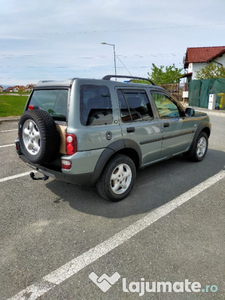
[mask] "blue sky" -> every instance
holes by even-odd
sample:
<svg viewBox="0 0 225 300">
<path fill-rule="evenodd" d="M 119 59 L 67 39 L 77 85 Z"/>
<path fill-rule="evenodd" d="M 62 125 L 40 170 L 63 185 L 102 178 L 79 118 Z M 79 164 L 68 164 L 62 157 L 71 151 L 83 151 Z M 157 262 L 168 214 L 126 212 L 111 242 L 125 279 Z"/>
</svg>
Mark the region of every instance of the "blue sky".
<svg viewBox="0 0 225 300">
<path fill-rule="evenodd" d="M 216 46 L 225 46 L 224 34 L 225 30 L 225 0 L 191 0 L 187 1 L 175 0 L 141 0 L 137 1 L 129 0 L 115 0 L 111 1 L 103 0 L 65 0 L 61 1 L 55 0 L 0 0 L 0 85 L 10 85 L 36 83 L 40 80 L 49 79 L 57 80 L 78 77 L 101 78 L 105 75 L 114 73 L 113 54 L 113 47 L 101 44 L 102 41 L 116 45 L 117 65 L 117 73 L 120 74 L 146 77 L 151 70 L 152 63 L 166 66 L 174 64 L 179 68 L 183 68 L 183 60 L 187 47 Z"/>
</svg>

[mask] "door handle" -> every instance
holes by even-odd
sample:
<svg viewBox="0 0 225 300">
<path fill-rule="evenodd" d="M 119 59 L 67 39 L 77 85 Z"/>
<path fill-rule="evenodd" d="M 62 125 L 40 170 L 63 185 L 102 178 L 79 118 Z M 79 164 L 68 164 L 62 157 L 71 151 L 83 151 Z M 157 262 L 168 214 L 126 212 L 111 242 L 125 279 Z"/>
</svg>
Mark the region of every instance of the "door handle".
<svg viewBox="0 0 225 300">
<path fill-rule="evenodd" d="M 133 127 L 129 127 L 126 129 L 127 133 L 135 132 L 135 128 Z"/>
<path fill-rule="evenodd" d="M 167 127 L 171 126 L 170 125 L 170 123 L 165 123 L 163 124 L 164 128 Z"/>
</svg>

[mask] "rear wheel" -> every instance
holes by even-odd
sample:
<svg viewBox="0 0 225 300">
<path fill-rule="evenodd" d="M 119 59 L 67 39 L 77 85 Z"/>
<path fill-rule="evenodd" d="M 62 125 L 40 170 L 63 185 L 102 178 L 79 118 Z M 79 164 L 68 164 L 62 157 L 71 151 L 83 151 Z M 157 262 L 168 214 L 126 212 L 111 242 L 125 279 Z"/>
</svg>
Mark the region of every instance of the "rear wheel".
<svg viewBox="0 0 225 300">
<path fill-rule="evenodd" d="M 123 155 L 117 155 L 109 161 L 104 170 L 96 186 L 99 193 L 102 197 L 108 200 L 115 201 L 119 201 L 125 198 L 131 191 L 134 185 L 135 180 L 136 176 L 136 168 L 134 163 L 132 159 L 127 156 Z"/>
</svg>

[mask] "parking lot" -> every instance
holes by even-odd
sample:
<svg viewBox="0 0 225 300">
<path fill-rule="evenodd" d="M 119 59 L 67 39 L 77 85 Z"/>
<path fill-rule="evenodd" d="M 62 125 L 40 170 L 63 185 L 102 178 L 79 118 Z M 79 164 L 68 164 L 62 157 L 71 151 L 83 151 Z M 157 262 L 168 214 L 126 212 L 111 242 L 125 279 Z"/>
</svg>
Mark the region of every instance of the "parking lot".
<svg viewBox="0 0 225 300">
<path fill-rule="evenodd" d="M 17 135 L 17 121 L 3 122 L 0 125 L 0 241 L 1 256 L 0 299 L 74 299 L 214 299 L 225 299 L 225 274 L 224 270 L 225 260 L 224 252 L 225 246 L 225 214 L 225 113 L 210 113 L 212 129 L 207 156 L 201 163 L 191 163 L 181 155 L 169 160 L 153 165 L 138 172 L 135 186 L 129 197 L 119 203 L 112 203 L 100 198 L 95 188 L 86 188 L 56 181 L 52 179 L 33 181 L 29 176 L 30 169 L 18 158 L 13 143 Z M 100 277 L 107 274 L 94 283 L 94 276 Z"/>
</svg>

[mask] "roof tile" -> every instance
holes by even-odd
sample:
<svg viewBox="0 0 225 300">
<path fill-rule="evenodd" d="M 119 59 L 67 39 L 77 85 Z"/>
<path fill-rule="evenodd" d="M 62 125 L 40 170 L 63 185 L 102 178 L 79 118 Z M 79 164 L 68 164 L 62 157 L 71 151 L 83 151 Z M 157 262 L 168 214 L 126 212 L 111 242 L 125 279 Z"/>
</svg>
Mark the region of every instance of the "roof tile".
<svg viewBox="0 0 225 300">
<path fill-rule="evenodd" d="M 184 64 L 185 69 L 187 67 L 189 63 L 206 62 L 208 62 L 217 57 L 225 53 L 225 46 L 218 46 L 214 47 L 203 47 L 187 48 Z"/>
</svg>

